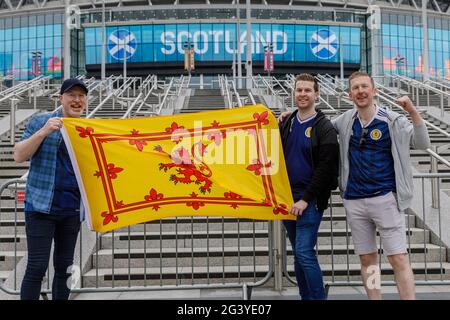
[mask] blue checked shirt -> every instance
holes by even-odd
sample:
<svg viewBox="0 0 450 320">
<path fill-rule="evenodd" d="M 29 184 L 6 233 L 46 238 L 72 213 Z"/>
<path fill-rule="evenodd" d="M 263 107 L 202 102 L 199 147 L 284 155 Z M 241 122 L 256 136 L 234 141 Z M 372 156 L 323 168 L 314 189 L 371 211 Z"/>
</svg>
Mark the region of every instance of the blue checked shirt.
<svg viewBox="0 0 450 320">
<path fill-rule="evenodd" d="M 26 193 L 25 197 L 28 207 L 32 207 L 34 211 L 45 213 L 50 213 L 54 196 L 57 155 L 59 146 L 63 137 L 58 129 L 45 138 L 31 159 L 29 173 L 27 178 Z M 21 141 L 29 138 L 44 126 L 49 119 L 55 117 L 63 117 L 62 108 L 59 108 L 52 112 L 41 113 L 33 117 L 27 125 L 22 137 Z M 81 205 L 81 212 L 82 211 L 83 205 Z M 83 212 L 80 217 L 82 218 Z"/>
</svg>

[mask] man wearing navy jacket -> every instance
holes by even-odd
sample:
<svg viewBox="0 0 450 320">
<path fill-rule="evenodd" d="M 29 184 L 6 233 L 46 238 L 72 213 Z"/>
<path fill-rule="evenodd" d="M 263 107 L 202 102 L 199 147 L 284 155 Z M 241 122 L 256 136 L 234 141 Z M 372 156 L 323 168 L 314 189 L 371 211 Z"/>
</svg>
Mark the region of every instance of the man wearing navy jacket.
<svg viewBox="0 0 450 320">
<path fill-rule="evenodd" d="M 283 221 L 294 252 L 294 267 L 300 295 L 303 300 L 317 300 L 326 299 L 323 281 L 323 277 L 314 248 L 317 242 L 318 231 L 324 210 L 327 208 L 331 192 L 338 184 L 337 180 L 339 168 L 339 149 L 336 131 L 328 118 L 319 110 L 315 108 L 315 101 L 319 95 L 318 83 L 311 74 L 300 74 L 295 81 L 295 98 L 297 110 L 284 120 L 280 125 L 283 146 L 290 184 L 295 204 L 290 209 L 290 213 L 297 216 L 297 221 Z"/>
</svg>

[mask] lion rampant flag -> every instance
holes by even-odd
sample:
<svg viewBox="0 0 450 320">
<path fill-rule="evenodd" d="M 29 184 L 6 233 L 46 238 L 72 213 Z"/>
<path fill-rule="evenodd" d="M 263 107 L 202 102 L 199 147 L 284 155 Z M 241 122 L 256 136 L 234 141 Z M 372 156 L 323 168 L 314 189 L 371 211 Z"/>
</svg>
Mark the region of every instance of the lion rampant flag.
<svg viewBox="0 0 450 320">
<path fill-rule="evenodd" d="M 104 232 L 131 225 L 174 216 L 223 216 L 267 220 L 282 219 L 295 220 L 287 211 L 293 203 L 277 122 L 271 111 L 262 105 L 226 110 L 178 115 L 129 119 L 96 119 L 64 118 L 63 136 L 69 152 L 84 204 L 89 228 L 98 232 Z"/>
</svg>

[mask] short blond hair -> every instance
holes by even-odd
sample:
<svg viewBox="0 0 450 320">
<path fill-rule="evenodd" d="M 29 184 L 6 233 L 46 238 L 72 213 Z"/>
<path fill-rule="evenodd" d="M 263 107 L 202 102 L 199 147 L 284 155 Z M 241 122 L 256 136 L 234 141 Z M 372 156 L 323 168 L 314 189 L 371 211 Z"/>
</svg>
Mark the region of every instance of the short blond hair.
<svg viewBox="0 0 450 320">
<path fill-rule="evenodd" d="M 367 72 L 357 71 L 351 74 L 348 80 L 349 82 L 349 88 L 351 88 L 351 81 L 356 78 L 359 77 L 369 77 L 371 81 L 373 87 L 375 87 L 375 84 L 373 78 Z"/>
</svg>

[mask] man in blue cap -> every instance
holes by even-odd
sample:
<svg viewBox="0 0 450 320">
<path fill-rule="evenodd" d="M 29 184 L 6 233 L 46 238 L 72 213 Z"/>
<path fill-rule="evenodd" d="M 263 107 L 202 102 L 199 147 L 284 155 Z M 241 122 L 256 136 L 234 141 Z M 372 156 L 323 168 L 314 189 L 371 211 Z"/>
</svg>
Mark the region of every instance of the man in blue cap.
<svg viewBox="0 0 450 320">
<path fill-rule="evenodd" d="M 54 111 L 39 114 L 33 117 L 28 124 L 20 141 L 14 146 L 14 159 L 18 164 L 31 158 L 31 162 L 27 180 L 25 202 L 25 217 L 28 254 L 28 262 L 21 289 L 21 299 L 32 300 L 38 300 L 41 291 L 42 281 L 48 267 L 52 243 L 54 240 L 54 252 L 53 259 L 55 271 L 52 288 L 52 299 L 65 300 L 69 299 L 70 289 L 66 284 L 69 277 L 68 269 L 73 263 L 75 247 L 80 227 L 80 214 L 81 202 L 80 193 L 67 149 L 63 141 L 60 131 L 62 127 L 64 117 L 70 117 L 79 118 L 86 107 L 88 89 L 81 80 L 73 78 L 64 81 L 60 89 L 60 95 L 59 99 L 61 106 Z"/>
</svg>

